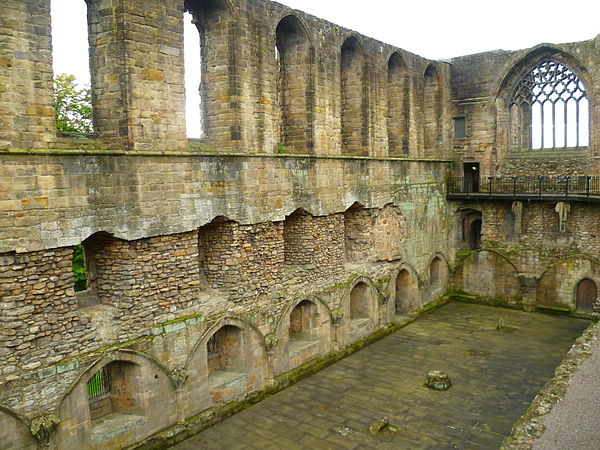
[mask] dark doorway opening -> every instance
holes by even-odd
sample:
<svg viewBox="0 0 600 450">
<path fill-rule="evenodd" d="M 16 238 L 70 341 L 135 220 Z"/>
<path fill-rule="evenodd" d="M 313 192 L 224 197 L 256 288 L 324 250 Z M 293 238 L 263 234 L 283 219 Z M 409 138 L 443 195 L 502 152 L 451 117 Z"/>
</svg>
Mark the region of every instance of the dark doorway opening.
<svg viewBox="0 0 600 450">
<path fill-rule="evenodd" d="M 481 246 L 481 240 L 482 220 L 478 219 L 472 222 L 470 227 L 469 234 L 469 250 L 479 250 Z"/>
<path fill-rule="evenodd" d="M 584 279 L 580 281 L 577 287 L 576 300 L 576 308 L 577 312 L 588 313 L 592 313 L 597 296 L 597 287 L 593 280 L 588 279 Z"/>
<path fill-rule="evenodd" d="M 475 162 L 469 163 L 463 163 L 464 181 L 464 188 L 467 192 L 471 192 L 475 193 L 479 192 L 480 188 L 480 167 L 479 163 Z"/>
</svg>

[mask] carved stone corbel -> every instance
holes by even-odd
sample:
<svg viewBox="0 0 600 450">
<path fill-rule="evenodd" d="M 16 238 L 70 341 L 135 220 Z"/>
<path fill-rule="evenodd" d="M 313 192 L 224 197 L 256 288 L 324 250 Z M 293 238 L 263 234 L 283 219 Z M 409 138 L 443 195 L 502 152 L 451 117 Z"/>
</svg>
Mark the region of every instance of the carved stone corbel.
<svg viewBox="0 0 600 450">
<path fill-rule="evenodd" d="M 266 349 L 269 353 L 275 349 L 279 343 L 279 338 L 274 334 L 272 333 L 265 336 L 265 343 Z"/>
<path fill-rule="evenodd" d="M 512 202 L 511 211 L 514 217 L 514 234 L 516 237 L 520 237 L 522 230 L 522 218 L 523 206 L 522 202 L 516 201 Z"/>
<path fill-rule="evenodd" d="M 556 204 L 555 210 L 558 214 L 559 218 L 559 232 L 564 233 L 567 231 L 567 221 L 569 212 L 571 208 L 569 203 L 564 202 L 560 202 Z"/>
<path fill-rule="evenodd" d="M 170 375 L 169 375 L 177 391 L 181 391 L 185 385 L 189 376 L 188 371 L 184 368 L 176 368 L 171 371 Z"/>
<path fill-rule="evenodd" d="M 30 424 L 30 431 L 36 439 L 40 445 L 46 447 L 50 446 L 50 439 L 60 421 L 60 419 L 54 414 L 45 414 L 32 420 Z"/>
<path fill-rule="evenodd" d="M 344 314 L 342 310 L 338 308 L 332 311 L 332 324 L 335 326 L 339 326 L 343 317 L 344 317 Z"/>
</svg>

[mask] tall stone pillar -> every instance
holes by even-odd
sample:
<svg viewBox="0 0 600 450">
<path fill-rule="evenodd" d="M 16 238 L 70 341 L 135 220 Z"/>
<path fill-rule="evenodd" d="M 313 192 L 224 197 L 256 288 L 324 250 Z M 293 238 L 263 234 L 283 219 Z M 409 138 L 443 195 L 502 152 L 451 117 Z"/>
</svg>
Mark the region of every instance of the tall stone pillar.
<svg viewBox="0 0 600 450">
<path fill-rule="evenodd" d="M 187 148 L 185 113 L 183 35 L 183 0 L 147 0 L 142 2 L 133 0 L 87 0 L 92 80 L 92 97 L 94 105 L 94 122 L 98 135 L 111 147 L 139 151 L 180 151 Z"/>
<path fill-rule="evenodd" d="M 53 77 L 52 68 L 50 8 L 50 0 L 4 0 L 0 9 L 0 149 L 6 148 L 27 149 L 36 148 L 41 149 L 51 147 L 56 137 L 52 90 Z"/>
</svg>

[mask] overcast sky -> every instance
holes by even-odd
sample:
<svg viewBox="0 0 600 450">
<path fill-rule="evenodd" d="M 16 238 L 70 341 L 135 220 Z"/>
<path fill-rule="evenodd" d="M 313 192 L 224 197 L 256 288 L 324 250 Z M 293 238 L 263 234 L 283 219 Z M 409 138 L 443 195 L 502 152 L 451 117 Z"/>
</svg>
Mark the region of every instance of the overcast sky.
<svg viewBox="0 0 600 450">
<path fill-rule="evenodd" d="M 281 3 L 306 12 L 430 59 L 443 59 L 497 49 L 513 50 L 530 47 L 540 43 L 562 43 L 591 39 L 600 33 L 600 0 L 559 1 L 555 0 L 498 0 L 493 2 L 482 0 L 368 0 L 282 0 Z M 53 23 L 54 73 L 71 73 L 84 83 L 89 83 L 86 13 L 85 0 L 52 0 Z M 196 36 L 188 34 L 186 41 L 187 54 L 196 53 L 193 40 Z M 197 122 L 190 116 L 196 109 L 197 100 L 188 98 L 192 102 L 187 116 L 190 122 Z M 186 57 L 186 66 L 198 67 L 197 63 Z M 188 86 L 197 86 L 197 80 L 189 79 Z M 187 30 L 195 31 L 188 23 Z M 192 130 L 190 136 L 198 133 Z M 188 87 L 188 92 L 195 90 Z"/>
</svg>

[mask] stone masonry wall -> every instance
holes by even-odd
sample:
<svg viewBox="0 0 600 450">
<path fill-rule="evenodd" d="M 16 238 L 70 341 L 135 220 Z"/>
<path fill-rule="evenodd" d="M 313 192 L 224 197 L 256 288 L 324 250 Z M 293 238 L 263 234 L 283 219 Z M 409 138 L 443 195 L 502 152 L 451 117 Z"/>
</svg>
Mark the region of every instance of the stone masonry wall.
<svg viewBox="0 0 600 450">
<path fill-rule="evenodd" d="M 94 245 L 95 250 L 94 255 L 97 279 L 91 287 L 96 291 L 99 302 L 116 307 L 114 317 L 119 323 L 120 339 L 128 339 L 151 326 L 155 317 L 162 312 L 168 311 L 173 312 L 190 307 L 197 297 L 199 278 L 197 232 L 158 237 L 129 242 L 107 237 L 97 239 Z"/>
<path fill-rule="evenodd" d="M 327 216 L 314 217 L 307 213 L 300 211 L 289 216 L 284 223 L 285 263 L 290 266 L 300 266 L 308 272 L 304 274 L 302 278 L 317 279 L 334 276 L 341 273 L 345 257 L 344 223 L 343 215 L 339 214 Z"/>
<path fill-rule="evenodd" d="M 46 148 L 51 147 L 56 138 L 52 92 L 52 65 L 50 15 L 50 0 L 7 0 L 3 2 L 0 17 L 0 106 L 0 149 L 15 148 L 29 149 L 34 148 Z"/>
<path fill-rule="evenodd" d="M 466 121 L 466 138 L 453 140 L 454 155 L 458 160 L 480 162 L 482 175 L 524 176 L 535 175 L 594 175 L 600 173 L 598 161 L 600 138 L 600 130 L 595 124 L 600 123 L 600 106 L 598 101 L 599 59 L 598 44 L 600 36 L 583 42 L 553 45 L 543 44 L 533 48 L 515 51 L 498 50 L 451 59 L 452 107 L 452 117 L 464 117 Z M 590 101 L 590 147 L 566 151 L 562 149 L 550 150 L 509 149 L 509 125 L 508 102 L 514 88 L 526 71 L 530 69 L 539 61 L 548 56 L 568 66 L 585 85 L 587 97 Z"/>
<path fill-rule="evenodd" d="M 93 327 L 89 320 L 78 317 L 71 266 L 72 251 L 69 247 L 21 254 L 8 253 L 0 255 L 0 374 L 7 375 L 37 368 L 76 355 L 90 344 Z"/>
<path fill-rule="evenodd" d="M 600 208 L 594 203 L 570 202 L 564 232 L 560 228 L 556 202 L 523 202 L 520 217 L 512 202 L 481 201 L 472 203 L 468 207 L 482 212 L 482 253 L 469 254 L 464 261 L 460 261 L 455 276 L 455 288 L 472 294 L 504 299 L 513 302 L 521 301 L 529 307 L 559 307 L 574 311 L 576 307 L 575 298 L 577 284 L 584 278 L 590 278 L 600 287 L 600 267 L 597 262 L 597 257 L 600 253 L 600 236 L 597 225 L 600 218 Z M 491 279 L 498 280 L 490 285 Z"/>
<path fill-rule="evenodd" d="M 214 289 L 230 292 L 234 298 L 253 297 L 260 295 L 266 295 L 272 287 L 281 283 L 283 278 L 283 226 L 281 222 L 275 223 L 264 223 L 252 225 L 243 225 L 230 221 L 217 221 L 205 226 L 200 229 L 201 265 L 209 285 Z"/>
</svg>

